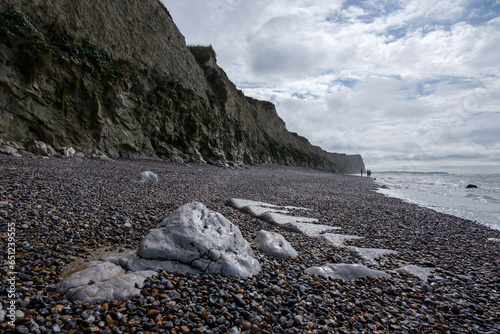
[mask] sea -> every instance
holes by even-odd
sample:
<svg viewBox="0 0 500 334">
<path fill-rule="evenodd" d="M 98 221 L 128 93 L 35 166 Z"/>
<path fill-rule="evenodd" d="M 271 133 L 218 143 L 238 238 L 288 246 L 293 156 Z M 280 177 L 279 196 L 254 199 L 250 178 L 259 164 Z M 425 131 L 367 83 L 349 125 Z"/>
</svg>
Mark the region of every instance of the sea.
<svg viewBox="0 0 500 334">
<path fill-rule="evenodd" d="M 380 187 L 377 191 L 387 196 L 393 197 L 441 212 L 474 221 L 500 231 L 500 174 L 464 174 L 430 173 L 392 172 L 382 172 L 371 174 L 375 181 Z M 468 185 L 474 185 L 478 188 L 467 188 Z"/>
</svg>

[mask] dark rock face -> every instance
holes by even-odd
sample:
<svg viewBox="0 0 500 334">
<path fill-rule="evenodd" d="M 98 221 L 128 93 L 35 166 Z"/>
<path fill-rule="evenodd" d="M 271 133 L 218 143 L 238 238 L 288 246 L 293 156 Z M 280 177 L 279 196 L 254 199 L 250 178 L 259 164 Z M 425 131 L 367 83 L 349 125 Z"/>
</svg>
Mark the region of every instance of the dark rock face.
<svg viewBox="0 0 500 334">
<path fill-rule="evenodd" d="M 0 129 L 0 137 L 7 141 L 24 144 L 30 140 L 42 141 L 59 151 L 63 147 L 74 147 L 78 150 L 97 149 L 112 157 L 157 157 L 174 161 L 197 161 L 220 165 L 271 163 L 298 165 L 345 173 L 353 173 L 365 168 L 361 156 L 330 153 L 311 145 L 306 139 L 288 131 L 271 103 L 246 97 L 231 82 L 215 60 L 215 53 L 211 47 L 187 47 L 184 38 L 177 28 L 166 8 L 157 0 L 134 1 L 4 0 L 0 6 Z"/>
<path fill-rule="evenodd" d="M 477 186 L 473 184 L 468 184 L 466 187 L 466 189 L 472 189 L 477 188 Z"/>
</svg>

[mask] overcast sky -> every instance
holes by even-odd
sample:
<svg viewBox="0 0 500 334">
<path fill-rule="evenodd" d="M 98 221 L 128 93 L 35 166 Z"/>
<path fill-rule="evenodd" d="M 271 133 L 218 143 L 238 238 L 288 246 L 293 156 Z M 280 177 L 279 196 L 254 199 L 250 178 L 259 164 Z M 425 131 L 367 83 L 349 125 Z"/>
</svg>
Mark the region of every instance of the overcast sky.
<svg viewBox="0 0 500 334">
<path fill-rule="evenodd" d="M 500 172 L 500 0 L 270 0 L 163 0 L 188 44 L 212 45 L 217 54 L 217 60 L 234 84 L 248 96 L 273 102 L 289 131 L 296 132 L 327 151 L 362 155 L 366 166 L 374 171 L 392 170 L 470 172 Z"/>
</svg>

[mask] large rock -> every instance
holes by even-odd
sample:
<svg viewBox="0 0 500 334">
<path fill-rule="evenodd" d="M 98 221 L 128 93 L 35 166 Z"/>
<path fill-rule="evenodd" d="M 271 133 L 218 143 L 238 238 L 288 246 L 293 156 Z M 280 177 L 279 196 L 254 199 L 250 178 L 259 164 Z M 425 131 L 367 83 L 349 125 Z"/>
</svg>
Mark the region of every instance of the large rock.
<svg viewBox="0 0 500 334">
<path fill-rule="evenodd" d="M 38 155 L 51 157 L 55 155 L 56 153 L 54 149 L 49 145 L 43 142 L 37 141 L 33 141 L 29 143 L 28 142 L 27 148 L 29 152 L 33 153 Z"/>
<path fill-rule="evenodd" d="M 76 300 L 94 303 L 106 300 L 124 300 L 129 299 L 141 292 L 137 286 L 142 284 L 146 278 L 155 274 L 155 271 L 147 271 L 127 272 L 120 266 L 110 262 L 96 261 L 92 261 L 87 264 L 87 268 L 68 276 L 56 285 L 56 292 L 64 294 L 64 298 L 74 301 Z"/>
<path fill-rule="evenodd" d="M 138 174 L 132 179 L 133 182 L 150 183 L 157 183 L 158 181 L 158 176 L 152 172 L 150 171 L 146 171 Z"/>
<path fill-rule="evenodd" d="M 11 155 L 19 157 L 22 156 L 18 153 L 16 152 L 19 151 L 15 148 L 11 146 L 7 145 L 0 145 L 0 153 L 8 155 Z"/>
<path fill-rule="evenodd" d="M 69 275 L 56 285 L 56 291 L 69 300 L 94 303 L 106 300 L 125 300 L 131 298 L 140 292 L 138 287 L 149 277 L 162 270 L 195 274 L 203 273 L 218 274 L 229 276 L 247 277 L 258 273 L 261 269 L 259 262 L 253 257 L 253 253 L 247 241 L 243 238 L 239 229 L 219 213 L 210 210 L 200 203 L 190 203 L 179 208 L 161 222 L 157 229 L 153 229 L 142 240 L 138 251 L 119 253 L 110 253 L 103 256 L 99 260 L 89 262 L 84 270 Z"/>
<path fill-rule="evenodd" d="M 293 248 L 289 242 L 280 234 L 268 231 L 260 230 L 254 239 L 254 242 L 259 250 L 265 254 L 271 256 L 283 258 L 294 257 L 298 255 L 297 251 Z"/>
<path fill-rule="evenodd" d="M 323 266 L 315 266 L 307 269 L 305 271 L 315 275 L 319 275 L 329 278 L 340 279 L 346 281 L 354 281 L 360 277 L 385 278 L 391 277 L 388 274 L 382 271 L 374 270 L 362 265 L 358 264 L 334 264 L 330 263 Z"/>
<path fill-rule="evenodd" d="M 175 211 L 161 222 L 157 229 L 153 229 L 142 239 L 139 250 L 139 255 L 142 259 L 169 261 L 188 265 L 198 271 L 213 274 L 221 274 L 227 276 L 247 277 L 258 273 L 261 268 L 259 263 L 255 258 L 249 244 L 242 236 L 238 227 L 233 224 L 219 213 L 207 209 L 203 204 L 194 202 L 184 205 Z"/>
</svg>

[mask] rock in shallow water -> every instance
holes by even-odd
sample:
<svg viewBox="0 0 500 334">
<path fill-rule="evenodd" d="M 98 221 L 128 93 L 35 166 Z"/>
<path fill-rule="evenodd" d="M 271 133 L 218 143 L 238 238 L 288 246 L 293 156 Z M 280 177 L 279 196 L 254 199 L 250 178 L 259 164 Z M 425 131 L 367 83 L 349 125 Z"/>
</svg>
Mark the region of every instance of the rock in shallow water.
<svg viewBox="0 0 500 334">
<path fill-rule="evenodd" d="M 290 244 L 282 235 L 277 233 L 260 230 L 257 234 L 254 242 L 259 250 L 265 254 L 271 256 L 283 258 L 294 257 L 298 255 L 297 251 Z"/>
</svg>

